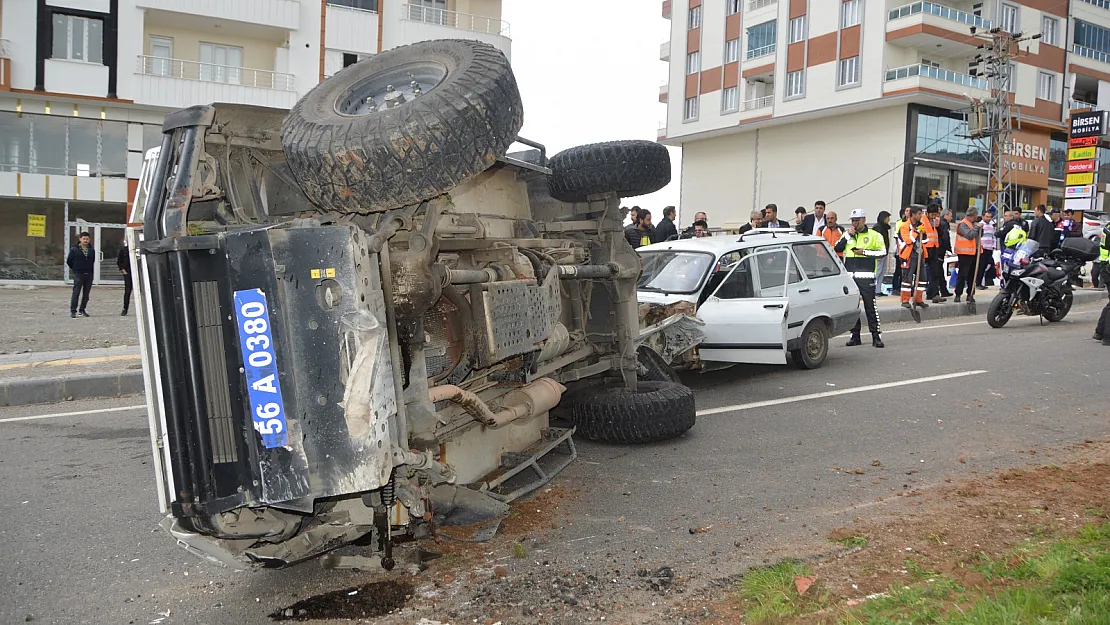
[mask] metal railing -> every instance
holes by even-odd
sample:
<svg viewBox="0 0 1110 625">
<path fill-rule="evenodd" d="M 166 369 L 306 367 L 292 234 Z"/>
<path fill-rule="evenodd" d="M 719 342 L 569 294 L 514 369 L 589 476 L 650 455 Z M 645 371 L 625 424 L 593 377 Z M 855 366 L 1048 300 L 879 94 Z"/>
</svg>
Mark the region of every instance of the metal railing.
<svg viewBox="0 0 1110 625">
<path fill-rule="evenodd" d="M 987 80 L 956 72 L 920 64 L 915 64 L 902 67 L 889 69 L 886 71 L 885 80 L 890 81 L 917 76 L 934 79 L 979 89 L 988 89 Z"/>
<path fill-rule="evenodd" d="M 1069 106 L 1069 110 L 1091 109 L 1095 108 L 1096 104 L 1075 100 L 1071 100 Z"/>
<path fill-rule="evenodd" d="M 410 4 L 405 4 L 403 10 L 402 19 L 466 30 L 502 36 L 506 38 L 510 37 L 510 27 L 508 22 L 484 16 L 456 12 L 432 7 Z"/>
<path fill-rule="evenodd" d="M 991 22 L 973 14 L 932 2 L 915 2 L 890 10 L 888 14 L 888 21 L 894 20 L 911 15 L 922 13 L 933 15 L 983 29 L 988 30 L 992 28 Z"/>
<path fill-rule="evenodd" d="M 1101 8 L 1110 10 L 1110 0 L 1081 0 L 1085 2 Z"/>
<path fill-rule="evenodd" d="M 294 75 L 271 71 L 213 64 L 186 60 L 139 55 L 137 72 L 141 74 L 207 82 L 212 82 L 286 91 L 295 91 Z"/>
<path fill-rule="evenodd" d="M 1110 54 L 1077 44 L 1073 44 L 1073 53 L 1085 57 L 1100 61 L 1106 63 L 1110 63 Z"/>
<path fill-rule="evenodd" d="M 773 103 L 774 99 L 774 94 L 765 96 L 745 101 L 742 105 L 742 110 L 747 111 L 770 107 Z"/>
<path fill-rule="evenodd" d="M 748 5 L 748 10 L 750 11 L 758 9 L 777 3 L 777 0 L 749 0 Z"/>
<path fill-rule="evenodd" d="M 776 42 L 762 47 L 749 49 L 746 54 L 746 59 L 748 60 L 765 56 L 772 54 L 776 51 Z"/>
</svg>

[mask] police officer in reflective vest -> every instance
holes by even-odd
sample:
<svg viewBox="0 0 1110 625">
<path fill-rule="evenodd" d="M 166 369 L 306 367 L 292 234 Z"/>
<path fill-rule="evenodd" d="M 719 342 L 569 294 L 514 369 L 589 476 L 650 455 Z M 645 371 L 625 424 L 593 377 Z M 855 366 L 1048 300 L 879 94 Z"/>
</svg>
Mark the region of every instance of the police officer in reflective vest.
<svg viewBox="0 0 1110 625">
<path fill-rule="evenodd" d="M 1103 227 L 1099 261 L 1100 266 L 1099 278 L 1110 294 L 1110 224 Z M 1101 341 L 1103 346 L 1110 346 L 1110 300 L 1102 311 L 1093 339 Z"/>
<path fill-rule="evenodd" d="M 867 227 L 865 210 L 856 209 L 851 212 L 851 227 L 837 243 L 835 248 L 838 253 L 843 253 L 845 267 L 852 275 L 860 292 L 872 339 L 872 347 L 883 348 L 880 323 L 875 306 L 875 292 L 876 268 L 878 260 L 888 254 L 882 234 Z M 847 346 L 861 345 L 860 333 L 862 326 L 861 321 L 857 319 Z"/>
</svg>

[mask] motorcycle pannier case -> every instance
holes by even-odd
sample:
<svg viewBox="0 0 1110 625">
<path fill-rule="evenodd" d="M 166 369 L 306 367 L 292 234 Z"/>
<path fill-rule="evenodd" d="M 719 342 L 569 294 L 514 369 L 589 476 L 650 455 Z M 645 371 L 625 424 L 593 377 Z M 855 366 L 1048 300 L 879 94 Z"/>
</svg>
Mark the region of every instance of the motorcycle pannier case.
<svg viewBox="0 0 1110 625">
<path fill-rule="evenodd" d="M 1060 249 L 1061 254 L 1071 259 L 1086 262 L 1097 260 L 1099 256 L 1099 242 L 1083 238 L 1076 237 L 1064 239 Z"/>
</svg>

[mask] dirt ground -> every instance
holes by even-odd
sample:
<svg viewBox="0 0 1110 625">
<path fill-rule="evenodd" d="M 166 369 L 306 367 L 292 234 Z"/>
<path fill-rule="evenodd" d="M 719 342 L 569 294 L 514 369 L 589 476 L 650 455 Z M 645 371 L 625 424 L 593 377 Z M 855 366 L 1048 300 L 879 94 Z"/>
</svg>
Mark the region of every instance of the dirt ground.
<svg viewBox="0 0 1110 625">
<path fill-rule="evenodd" d="M 87 310 L 91 317 L 74 319 L 69 318 L 69 304 L 72 290 L 68 287 L 30 287 L 4 285 L 0 290 L 0 354 L 5 354 L 97 348 L 137 344 L 137 327 L 133 309 L 129 316 L 121 317 L 123 288 L 114 286 L 93 286 Z"/>
<path fill-rule="evenodd" d="M 846 544 L 842 554 L 814 563 L 816 581 L 806 593 L 828 594 L 830 606 L 821 612 L 783 622 L 812 624 L 834 622 L 846 608 L 862 604 L 869 597 L 909 583 L 915 571 L 935 572 L 989 596 L 995 591 L 994 582 L 971 568 L 986 559 L 996 560 L 1010 558 L 1015 545 L 1032 537 L 1043 540 L 1070 535 L 1083 525 L 1105 521 L 1110 510 L 1110 441 L 1088 441 L 1053 454 L 1050 463 L 1037 468 L 1008 470 L 989 478 L 954 481 L 941 487 L 909 492 L 894 505 L 857 517 L 852 525 L 831 531 L 826 538 Z M 715 624 L 742 623 L 743 605 L 734 591 L 723 593 L 712 605 L 713 616 L 703 622 Z"/>
</svg>

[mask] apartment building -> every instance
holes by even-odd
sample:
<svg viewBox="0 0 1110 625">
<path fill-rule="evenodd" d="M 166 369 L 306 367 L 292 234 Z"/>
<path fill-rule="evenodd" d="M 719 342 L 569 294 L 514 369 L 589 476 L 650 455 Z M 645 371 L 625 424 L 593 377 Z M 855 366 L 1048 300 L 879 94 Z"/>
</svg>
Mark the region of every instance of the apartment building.
<svg viewBox="0 0 1110 625">
<path fill-rule="evenodd" d="M 166 112 L 197 104 L 223 101 L 287 109 L 322 79 L 363 58 L 403 44 L 442 38 L 479 39 L 510 53 L 509 27 L 501 18 L 501 0 L 0 0 L 0 281 L 58 282 L 68 278 L 63 259 L 77 232 L 90 231 L 103 259 L 98 268 L 97 283 L 120 281 L 114 258 L 121 243 L 128 201 L 133 198 L 145 149 L 160 145 L 160 127 Z"/>
<path fill-rule="evenodd" d="M 662 46 L 660 58 L 668 63 L 668 79 L 660 89 L 660 101 L 666 103 L 666 122 L 659 132 L 660 142 L 682 147 L 681 201 L 684 212 L 707 211 L 716 223 L 747 221 L 749 211 L 774 201 L 783 215 L 822 198 L 842 213 L 859 207 L 871 215 L 937 196 L 959 213 L 971 205 L 982 206 L 987 180 L 987 145 L 969 138 L 960 111 L 973 99 L 988 97 L 990 85 L 971 63 L 981 41 L 970 34 L 973 26 L 980 34 L 994 27 L 1041 37 L 1023 44 L 1009 71 L 1019 125 L 1009 152 L 1017 205 L 1062 205 L 1067 115 L 1075 108 L 1110 108 L 1110 0 L 990 0 L 937 2 L 893 0 L 670 0 L 663 2 L 663 17 L 671 21 L 671 40 Z"/>
</svg>

